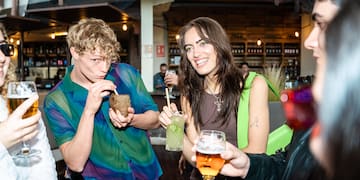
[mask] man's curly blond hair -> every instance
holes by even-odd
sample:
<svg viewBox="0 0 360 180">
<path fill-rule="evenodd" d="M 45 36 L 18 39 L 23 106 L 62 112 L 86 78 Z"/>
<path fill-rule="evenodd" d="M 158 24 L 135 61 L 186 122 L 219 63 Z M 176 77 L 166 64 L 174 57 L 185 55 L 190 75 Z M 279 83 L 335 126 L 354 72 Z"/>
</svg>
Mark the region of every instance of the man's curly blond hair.
<svg viewBox="0 0 360 180">
<path fill-rule="evenodd" d="M 103 20 L 100 19 L 90 18 L 80 20 L 77 24 L 70 27 L 68 32 L 67 39 L 67 43 L 69 48 L 73 47 L 78 54 L 82 55 L 86 51 L 92 52 L 96 50 L 96 49 L 100 49 L 105 54 L 105 58 L 114 61 L 118 60 L 119 56 L 120 48 L 120 44 L 117 40 L 116 36 L 114 32 Z"/>
<path fill-rule="evenodd" d="M 10 60 L 8 70 L 7 69 L 7 74 L 5 76 L 5 80 L 3 86 L 0 87 L 0 91 L 2 96 L 6 96 L 7 90 L 7 85 L 9 81 L 15 81 L 16 79 L 15 69 L 17 68 L 15 66 Z M 0 24 L 0 31 L 3 35 L 5 40 L 9 39 L 8 38 L 5 27 L 1 22 Z"/>
</svg>

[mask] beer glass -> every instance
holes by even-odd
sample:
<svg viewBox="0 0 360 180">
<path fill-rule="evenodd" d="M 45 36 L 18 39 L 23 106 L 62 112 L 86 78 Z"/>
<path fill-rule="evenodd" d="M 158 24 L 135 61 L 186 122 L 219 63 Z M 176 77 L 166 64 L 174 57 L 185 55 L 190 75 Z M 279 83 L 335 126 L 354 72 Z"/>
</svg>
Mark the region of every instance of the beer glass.
<svg viewBox="0 0 360 180">
<path fill-rule="evenodd" d="M 225 133 L 221 131 L 213 130 L 202 130 L 198 141 L 196 145 L 196 166 L 199 170 L 204 180 L 213 180 L 223 166 L 225 162 L 225 160 L 221 158 L 220 153 L 226 150 L 226 140 Z"/>
<path fill-rule="evenodd" d="M 9 82 L 8 86 L 7 99 L 7 103 L 9 111 L 9 113 L 11 113 L 21 104 L 27 99 L 32 96 L 36 94 L 37 94 L 36 85 L 33 81 L 17 81 L 15 82 Z M 29 145 L 25 142 L 23 140 L 21 150 L 14 156 L 17 157 L 22 158 L 29 157 L 36 154 L 40 153 L 40 150 L 35 149 L 31 149 Z M 36 114 L 38 110 L 38 101 L 36 101 L 26 112 L 22 117 L 23 119 L 27 118 Z"/>
<path fill-rule="evenodd" d="M 176 97 L 172 94 L 173 88 L 174 85 L 172 84 L 166 84 L 167 88 L 168 86 L 169 92 L 169 98 L 171 99 L 175 99 Z M 172 74 L 176 74 L 176 71 L 174 70 L 167 70 L 165 76 Z"/>
</svg>

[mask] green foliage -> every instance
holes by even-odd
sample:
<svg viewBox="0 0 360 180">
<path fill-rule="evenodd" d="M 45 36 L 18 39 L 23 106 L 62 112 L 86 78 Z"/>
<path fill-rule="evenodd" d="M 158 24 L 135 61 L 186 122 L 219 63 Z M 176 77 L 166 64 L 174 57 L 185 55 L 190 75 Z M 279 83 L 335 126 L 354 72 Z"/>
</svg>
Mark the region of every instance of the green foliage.
<svg viewBox="0 0 360 180">
<path fill-rule="evenodd" d="M 284 84 L 285 78 L 282 72 L 282 68 L 275 65 L 270 66 L 264 67 L 264 77 L 266 77 L 272 84 L 274 88 L 277 92 L 280 92 L 283 88 L 284 90 Z M 269 92 L 269 101 L 278 101 L 280 100 L 270 89 Z"/>
</svg>

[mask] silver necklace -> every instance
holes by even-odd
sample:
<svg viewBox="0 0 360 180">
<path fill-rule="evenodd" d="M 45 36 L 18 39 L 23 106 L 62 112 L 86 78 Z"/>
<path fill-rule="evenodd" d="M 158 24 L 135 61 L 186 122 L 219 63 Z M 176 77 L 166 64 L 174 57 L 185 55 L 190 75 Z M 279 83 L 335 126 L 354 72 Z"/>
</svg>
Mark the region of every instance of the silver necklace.
<svg viewBox="0 0 360 180">
<path fill-rule="evenodd" d="M 217 108 L 218 113 L 219 112 L 221 111 L 221 108 L 223 101 L 220 96 L 216 96 L 214 92 L 212 91 L 210 87 L 208 87 L 208 88 L 211 93 L 211 95 L 215 97 L 214 105 L 215 104 Z"/>
</svg>

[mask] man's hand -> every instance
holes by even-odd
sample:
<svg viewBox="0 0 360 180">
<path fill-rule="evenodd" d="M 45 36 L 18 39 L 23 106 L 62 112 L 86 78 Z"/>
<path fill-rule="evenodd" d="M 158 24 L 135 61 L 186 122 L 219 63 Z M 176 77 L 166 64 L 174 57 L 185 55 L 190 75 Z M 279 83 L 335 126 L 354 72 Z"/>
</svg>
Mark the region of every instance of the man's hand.
<svg viewBox="0 0 360 180">
<path fill-rule="evenodd" d="M 221 170 L 221 174 L 228 176 L 245 178 L 250 167 L 250 161 L 247 155 L 236 147 L 230 143 L 227 142 L 226 147 L 226 151 L 222 152 L 221 156 L 226 162 Z"/>
<path fill-rule="evenodd" d="M 115 127 L 120 128 L 128 126 L 132 121 L 134 119 L 134 115 L 135 111 L 134 110 L 132 107 L 129 107 L 128 110 L 128 115 L 125 117 L 121 114 L 119 110 L 114 111 L 111 107 L 109 110 L 109 112 L 110 118 L 112 123 Z"/>
<path fill-rule="evenodd" d="M 92 84 L 91 84 L 88 90 L 88 94 L 85 107 L 84 109 L 88 110 L 89 113 L 95 114 L 98 110 L 103 100 L 103 97 L 108 96 L 116 87 L 112 81 L 106 80 L 101 80 Z"/>
<path fill-rule="evenodd" d="M 178 84 L 178 75 L 174 73 L 172 74 L 168 74 L 164 77 L 164 81 L 166 85 L 170 84 L 171 85 L 177 86 Z"/>
</svg>

